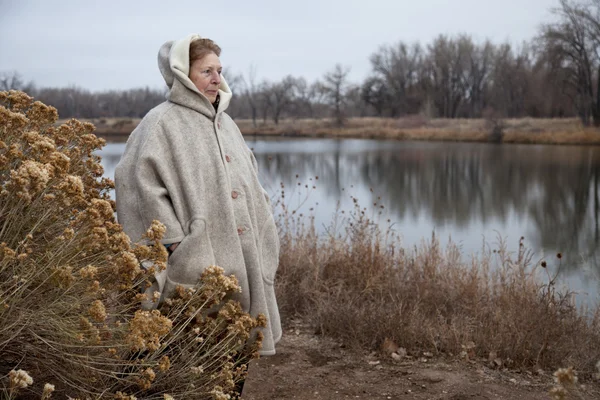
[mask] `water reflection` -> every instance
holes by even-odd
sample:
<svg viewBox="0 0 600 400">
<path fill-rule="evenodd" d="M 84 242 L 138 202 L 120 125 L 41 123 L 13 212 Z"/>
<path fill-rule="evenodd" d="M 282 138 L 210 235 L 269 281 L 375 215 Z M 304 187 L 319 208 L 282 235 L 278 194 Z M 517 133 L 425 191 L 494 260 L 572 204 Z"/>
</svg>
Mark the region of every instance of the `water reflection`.
<svg viewBox="0 0 600 400">
<path fill-rule="evenodd" d="M 382 220 L 391 219 L 408 245 L 416 244 L 434 230 L 442 239 L 450 236 L 461 244 L 466 253 L 478 251 L 484 239 L 492 242 L 498 233 L 516 246 L 521 235 L 525 236 L 527 245 L 536 251 L 538 257 L 551 258 L 555 268 L 559 265 L 553 255 L 560 251 L 565 255 L 560 263 L 561 274 L 575 281 L 575 287 L 596 294 L 600 272 L 598 244 L 600 240 L 599 225 L 600 204 L 599 199 L 600 148 L 577 146 L 503 145 L 449 143 L 364 141 L 360 140 L 291 140 L 279 141 L 247 140 L 257 158 L 263 184 L 272 193 L 279 191 L 280 183 L 284 183 L 289 201 L 295 201 L 290 191 L 302 192 L 305 184 L 317 186 L 299 212 L 307 211 L 318 203 L 314 213 L 319 227 L 330 222 L 338 201 L 343 209 L 352 209 L 351 194 L 373 213 L 383 212 Z M 111 144 L 102 152 L 107 175 L 111 175 L 123 149 L 124 144 Z M 300 204 L 304 195 L 299 192 L 296 196 Z M 378 207 L 382 202 L 385 206 L 384 211 Z"/>
</svg>

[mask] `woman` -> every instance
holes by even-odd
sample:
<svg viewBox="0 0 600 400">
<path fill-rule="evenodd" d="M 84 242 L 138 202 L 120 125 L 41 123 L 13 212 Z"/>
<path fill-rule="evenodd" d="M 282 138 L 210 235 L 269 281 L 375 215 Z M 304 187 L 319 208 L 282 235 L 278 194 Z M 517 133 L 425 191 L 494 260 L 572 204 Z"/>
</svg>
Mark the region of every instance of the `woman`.
<svg viewBox="0 0 600 400">
<path fill-rule="evenodd" d="M 259 182 L 256 161 L 235 123 L 225 112 L 232 96 L 230 89 L 221 75 L 220 49 L 213 41 L 191 35 L 181 40 L 166 43 L 160 48 L 158 58 L 159 68 L 169 89 L 166 101 L 150 111 L 129 137 L 124 154 L 115 171 L 117 216 L 132 241 L 139 241 L 153 220 L 159 220 L 167 227 L 163 241 L 170 253 L 166 270 L 158 274 L 152 288 L 147 290 L 148 298 L 156 291 L 162 292 L 162 299 L 169 296 L 177 285 L 190 287 L 197 283 L 204 268 L 213 264 L 224 268 L 226 274 L 235 274 L 242 290 L 236 297 L 251 315 L 265 314 L 267 321 L 261 355 L 275 355 L 275 345 L 281 336 L 281 326 L 273 285 L 279 257 L 279 242 L 268 196 Z"/>
</svg>

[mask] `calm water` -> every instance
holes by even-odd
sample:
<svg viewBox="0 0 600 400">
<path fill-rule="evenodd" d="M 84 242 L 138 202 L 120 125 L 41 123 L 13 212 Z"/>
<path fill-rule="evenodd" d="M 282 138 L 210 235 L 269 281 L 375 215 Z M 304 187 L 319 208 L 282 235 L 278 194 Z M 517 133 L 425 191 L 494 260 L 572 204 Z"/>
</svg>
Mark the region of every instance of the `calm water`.
<svg viewBox="0 0 600 400">
<path fill-rule="evenodd" d="M 378 216 L 386 227 L 389 218 L 407 246 L 417 244 L 424 238 L 430 238 L 433 231 L 445 244 L 450 238 L 462 247 L 466 256 L 481 251 L 484 241 L 494 248 L 499 235 L 506 239 L 511 250 L 517 250 L 519 238 L 524 235 L 526 245 L 535 252 L 534 260 L 547 259 L 552 271 L 558 270 L 563 281 L 594 304 L 600 292 L 600 228 L 600 147 L 525 145 L 508 145 L 360 140 L 271 140 L 247 139 L 248 144 L 254 151 L 259 165 L 261 182 L 276 197 L 284 183 L 286 204 L 300 213 L 312 212 L 321 231 L 331 222 L 338 202 L 342 210 L 350 211 L 353 207 L 352 197 L 356 197 L 369 215 Z M 110 143 L 100 152 L 107 176 L 112 177 L 125 145 L 121 143 Z M 555 255 L 561 251 L 564 257 L 559 265 Z"/>
</svg>

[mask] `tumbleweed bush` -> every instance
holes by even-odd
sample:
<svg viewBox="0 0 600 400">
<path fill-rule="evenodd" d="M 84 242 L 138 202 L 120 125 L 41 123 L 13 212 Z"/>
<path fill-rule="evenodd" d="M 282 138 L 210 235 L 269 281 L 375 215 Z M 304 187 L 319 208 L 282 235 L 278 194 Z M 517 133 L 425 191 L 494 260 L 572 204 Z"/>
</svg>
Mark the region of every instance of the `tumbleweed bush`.
<svg viewBox="0 0 600 400">
<path fill-rule="evenodd" d="M 104 177 L 99 157 L 93 153 L 105 144 L 93 134 L 93 125 L 73 119 L 57 127 L 57 111 L 19 91 L 0 92 L 0 398 L 63 398 L 167 399 L 172 398 L 223 399 L 236 397 L 235 384 L 246 376 L 245 362 L 256 355 L 262 336 L 254 330 L 265 323 L 264 317 L 252 318 L 227 296 L 240 289 L 234 276 L 224 276 L 222 268 L 214 266 L 207 268 L 194 289 L 177 288 L 176 294 L 157 309 L 149 310 L 141 307 L 142 302 L 155 301 L 140 293 L 156 270 L 165 268 L 167 254 L 160 242 L 165 228 L 156 220 L 148 230 L 144 244 L 132 245 L 114 216 L 115 205 L 108 195 L 114 184 Z M 151 265 L 149 271 L 140 266 Z"/>
</svg>

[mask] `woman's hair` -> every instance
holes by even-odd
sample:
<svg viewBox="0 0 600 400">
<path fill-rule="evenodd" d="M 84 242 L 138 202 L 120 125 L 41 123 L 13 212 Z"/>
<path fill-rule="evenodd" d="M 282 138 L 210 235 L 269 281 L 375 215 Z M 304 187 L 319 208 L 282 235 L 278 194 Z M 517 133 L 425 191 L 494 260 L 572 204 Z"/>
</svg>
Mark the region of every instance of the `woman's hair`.
<svg viewBox="0 0 600 400">
<path fill-rule="evenodd" d="M 220 57 L 221 49 L 214 41 L 210 39 L 202 38 L 194 40 L 190 43 L 189 56 L 189 62 L 190 68 L 194 61 L 201 59 L 210 53 L 213 53 Z"/>
</svg>

